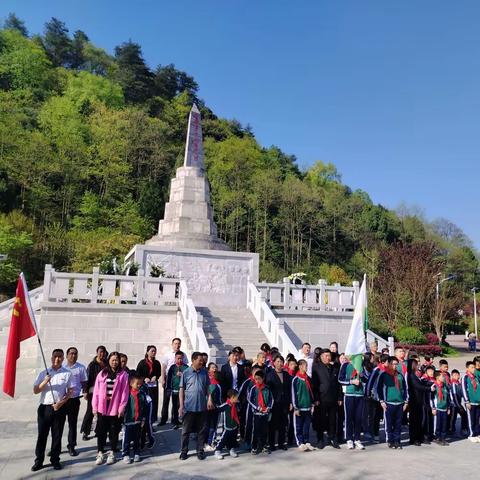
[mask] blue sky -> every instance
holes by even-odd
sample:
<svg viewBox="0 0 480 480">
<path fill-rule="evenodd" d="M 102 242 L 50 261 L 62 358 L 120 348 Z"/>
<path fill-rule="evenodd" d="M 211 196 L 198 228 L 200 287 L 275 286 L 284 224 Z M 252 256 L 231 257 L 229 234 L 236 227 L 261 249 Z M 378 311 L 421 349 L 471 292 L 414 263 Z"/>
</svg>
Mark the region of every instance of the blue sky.
<svg viewBox="0 0 480 480">
<path fill-rule="evenodd" d="M 478 204 L 480 165 L 480 2 L 473 0 L 454 2 L 442 0 L 362 1 L 210 0 L 136 1 L 93 1 L 3 0 L 0 5 L 0 17 L 12 11 L 25 20 L 31 33 L 41 32 L 45 23 L 52 15 L 66 22 L 70 30 L 83 29 L 94 43 L 112 52 L 115 46 L 128 39 L 141 43 L 146 61 L 152 66 L 171 63 L 193 75 L 200 85 L 200 95 L 218 115 L 250 124 L 263 146 L 277 145 L 285 152 L 296 155 L 301 166 L 306 167 L 317 160 L 334 163 L 349 186 L 367 191 L 375 202 L 394 209 L 402 202 L 423 208 L 427 218 L 445 217 L 460 225 L 480 249 L 480 220 Z"/>
</svg>

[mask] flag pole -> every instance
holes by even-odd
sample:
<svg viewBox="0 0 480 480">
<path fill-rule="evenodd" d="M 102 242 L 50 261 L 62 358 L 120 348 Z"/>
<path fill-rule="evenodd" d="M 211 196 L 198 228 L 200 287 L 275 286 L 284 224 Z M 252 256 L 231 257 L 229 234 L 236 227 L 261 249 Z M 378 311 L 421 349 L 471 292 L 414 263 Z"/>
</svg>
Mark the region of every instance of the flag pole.
<svg viewBox="0 0 480 480">
<path fill-rule="evenodd" d="M 28 313 L 33 323 L 42 357 L 43 363 L 48 376 L 50 370 L 48 369 L 41 340 L 35 316 L 33 309 L 31 305 L 29 293 L 24 274 L 21 271 L 20 276 L 22 281 Z M 55 401 L 54 393 L 53 388 L 50 381 L 48 381 L 50 388 L 52 396 L 52 400 Z"/>
</svg>

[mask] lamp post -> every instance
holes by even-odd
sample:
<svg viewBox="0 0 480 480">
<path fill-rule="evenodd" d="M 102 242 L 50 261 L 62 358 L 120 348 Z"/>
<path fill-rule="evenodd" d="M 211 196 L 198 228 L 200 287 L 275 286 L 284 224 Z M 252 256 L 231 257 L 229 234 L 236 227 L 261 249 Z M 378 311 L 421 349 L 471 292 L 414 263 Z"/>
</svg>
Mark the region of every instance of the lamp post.
<svg viewBox="0 0 480 480">
<path fill-rule="evenodd" d="M 473 294 L 473 300 L 474 316 L 474 320 L 475 336 L 476 340 L 478 337 L 477 318 L 476 296 L 476 292 L 477 288 L 475 287 L 474 286 L 471 290 Z"/>
<path fill-rule="evenodd" d="M 440 290 L 440 286 L 443 282 L 454 279 L 457 276 L 454 274 L 452 274 L 440 280 L 437 279 L 436 288 L 436 300 L 438 304 Z M 437 277 L 441 275 L 441 273 L 440 273 L 436 275 Z"/>
</svg>

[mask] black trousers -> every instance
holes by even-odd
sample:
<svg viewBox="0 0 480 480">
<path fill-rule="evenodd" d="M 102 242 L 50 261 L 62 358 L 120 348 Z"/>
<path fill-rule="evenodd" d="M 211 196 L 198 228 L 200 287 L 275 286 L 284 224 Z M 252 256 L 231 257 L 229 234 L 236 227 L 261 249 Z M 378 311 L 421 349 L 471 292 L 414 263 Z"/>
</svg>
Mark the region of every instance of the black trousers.
<svg viewBox="0 0 480 480">
<path fill-rule="evenodd" d="M 370 397 L 365 399 L 365 418 L 364 432 L 369 433 L 373 436 L 379 436 L 379 430 L 380 422 L 383 417 L 383 410 L 380 404 L 380 402 Z"/>
<path fill-rule="evenodd" d="M 323 434 L 326 430 L 329 441 L 330 440 L 337 439 L 337 424 L 338 420 L 337 416 L 338 408 L 338 403 L 327 403 L 321 402 L 317 408 L 319 409 L 319 424 L 317 430 L 318 441 L 323 440 Z"/>
<path fill-rule="evenodd" d="M 197 453 L 204 451 L 204 446 L 207 439 L 207 411 L 203 411 L 199 412 L 186 412 L 183 417 L 181 444 L 181 450 L 184 454 L 188 452 L 190 435 L 192 433 L 197 433 L 196 446 Z"/>
<path fill-rule="evenodd" d="M 225 429 L 222 434 L 216 447 L 216 451 L 220 451 L 224 448 L 230 449 L 238 447 L 237 440 L 238 429 L 229 430 Z"/>
<path fill-rule="evenodd" d="M 409 437 L 410 443 L 419 442 L 424 442 L 424 407 L 423 403 L 417 404 L 419 403 L 411 401 L 409 404 Z"/>
<path fill-rule="evenodd" d="M 467 414 L 463 406 L 457 407 L 459 406 L 451 406 L 451 414 L 449 417 L 448 429 L 449 433 L 456 433 L 456 426 L 457 416 L 460 415 L 461 419 L 461 427 L 460 425 L 461 430 L 468 430 L 468 423 Z"/>
<path fill-rule="evenodd" d="M 270 447 L 274 447 L 275 445 L 282 446 L 287 444 L 286 439 L 288 423 L 288 406 L 280 404 L 274 404 L 271 413 L 271 418 L 268 424 L 268 443 Z"/>
<path fill-rule="evenodd" d="M 86 412 L 83 419 L 81 427 L 80 432 L 86 435 L 90 435 L 94 416 L 93 417 L 92 406 L 92 399 L 93 395 L 90 393 L 88 393 L 87 400 L 87 407 Z"/>
<path fill-rule="evenodd" d="M 168 420 L 169 406 L 171 395 L 171 391 L 164 387 L 163 392 L 163 398 L 161 416 L 161 423 L 166 423 Z M 157 390 L 157 411 L 158 409 L 158 388 Z"/>
<path fill-rule="evenodd" d="M 79 410 L 80 409 L 81 397 L 69 399 L 65 406 L 68 425 L 68 441 L 67 448 L 74 448 L 77 444 L 77 426 Z"/>
<path fill-rule="evenodd" d="M 152 414 L 151 418 L 152 424 L 158 420 L 158 416 L 159 394 L 159 388 L 157 387 L 149 387 L 148 389 L 148 393 L 152 400 Z M 168 406 L 167 408 L 167 415 L 168 413 Z"/>
<path fill-rule="evenodd" d="M 179 393 L 177 392 L 172 392 L 171 396 L 172 402 L 172 408 L 171 423 L 175 425 L 176 425 L 180 424 L 179 419 Z"/>
<path fill-rule="evenodd" d="M 51 455 L 50 457 L 52 464 L 60 461 L 61 443 L 66 416 L 66 405 L 63 405 L 59 410 L 55 411 L 51 405 L 39 405 L 37 412 L 37 416 L 38 434 L 35 451 L 35 463 L 43 464 L 48 436 L 50 432 L 52 437 L 51 450 Z"/>
<path fill-rule="evenodd" d="M 253 420 L 252 443 L 252 450 L 260 451 L 266 446 L 267 442 L 269 415 L 253 415 Z"/>
<path fill-rule="evenodd" d="M 110 449 L 114 452 L 118 452 L 118 445 L 119 433 L 121 429 L 122 421 L 118 416 L 108 416 L 97 413 L 97 448 L 98 452 L 104 453 L 106 444 L 107 434 L 109 439 L 110 445 Z"/>
<path fill-rule="evenodd" d="M 424 414 L 423 415 L 424 420 L 423 427 L 424 435 L 427 439 L 428 441 L 432 441 L 434 437 L 434 424 L 432 411 L 430 406 L 426 405 L 424 405 L 423 410 Z"/>
</svg>

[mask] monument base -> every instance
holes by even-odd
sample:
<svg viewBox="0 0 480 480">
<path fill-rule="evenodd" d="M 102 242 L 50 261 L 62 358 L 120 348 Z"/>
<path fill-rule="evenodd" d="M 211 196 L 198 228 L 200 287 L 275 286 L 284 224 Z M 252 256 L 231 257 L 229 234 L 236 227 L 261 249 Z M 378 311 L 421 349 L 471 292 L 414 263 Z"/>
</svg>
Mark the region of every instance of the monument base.
<svg viewBox="0 0 480 480">
<path fill-rule="evenodd" d="M 183 248 L 149 245 L 135 245 L 126 258 L 139 264 L 148 276 L 152 265 L 160 265 L 164 270 L 166 276 L 179 277 L 187 283 L 189 295 L 197 307 L 208 306 L 246 307 L 248 280 L 257 284 L 259 276 L 259 255 L 255 253 L 234 252 L 223 250 L 215 250 Z"/>
</svg>

